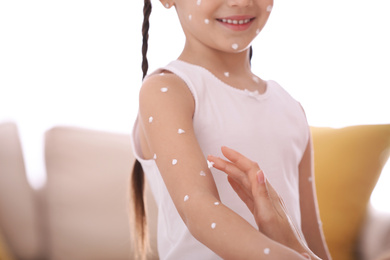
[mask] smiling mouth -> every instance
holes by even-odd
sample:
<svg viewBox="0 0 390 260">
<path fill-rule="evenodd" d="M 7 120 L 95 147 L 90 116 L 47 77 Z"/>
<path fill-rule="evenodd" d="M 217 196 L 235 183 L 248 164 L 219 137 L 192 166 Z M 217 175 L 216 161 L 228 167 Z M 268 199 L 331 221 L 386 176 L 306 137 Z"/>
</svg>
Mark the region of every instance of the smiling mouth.
<svg viewBox="0 0 390 260">
<path fill-rule="evenodd" d="M 229 24 L 234 25 L 242 25 L 247 24 L 254 20 L 256 18 L 240 19 L 227 19 L 223 18 L 221 19 L 216 19 L 220 22 Z"/>
</svg>

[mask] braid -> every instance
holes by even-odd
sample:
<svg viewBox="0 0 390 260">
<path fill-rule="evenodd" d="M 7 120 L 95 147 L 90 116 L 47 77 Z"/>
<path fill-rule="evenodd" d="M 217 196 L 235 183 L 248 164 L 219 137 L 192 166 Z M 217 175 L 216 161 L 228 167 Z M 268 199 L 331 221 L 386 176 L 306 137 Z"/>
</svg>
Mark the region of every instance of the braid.
<svg viewBox="0 0 390 260">
<path fill-rule="evenodd" d="M 142 63 L 143 79 L 146 75 L 148 70 L 148 66 L 147 53 L 148 48 L 149 28 L 149 19 L 152 9 L 151 1 L 149 0 L 144 0 L 144 6 L 143 10 L 144 18 L 142 28 L 143 43 L 142 44 Z"/>
<path fill-rule="evenodd" d="M 135 160 L 132 174 L 130 182 L 131 196 L 133 205 L 131 214 L 132 218 L 132 232 L 133 237 L 132 241 L 136 257 L 142 260 L 146 259 L 146 256 L 150 248 L 148 233 L 146 205 L 144 198 L 145 194 L 145 179 L 142 167 L 139 161 Z M 142 62 L 143 80 L 147 74 L 148 68 L 147 54 L 149 33 L 149 19 L 152 9 L 151 0 L 144 0 L 144 9 L 143 7 L 144 18 L 142 28 L 142 35 L 143 39 L 142 46 Z"/>
<path fill-rule="evenodd" d="M 250 60 L 249 61 L 251 65 L 252 55 L 253 57 L 253 48 L 254 47 L 250 46 L 249 55 Z"/>
</svg>

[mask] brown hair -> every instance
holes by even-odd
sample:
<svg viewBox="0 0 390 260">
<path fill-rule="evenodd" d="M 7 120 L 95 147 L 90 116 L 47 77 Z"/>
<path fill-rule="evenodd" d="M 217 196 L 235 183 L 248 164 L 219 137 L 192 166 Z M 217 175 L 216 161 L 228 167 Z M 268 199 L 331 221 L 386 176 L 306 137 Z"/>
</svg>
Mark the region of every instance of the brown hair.
<svg viewBox="0 0 390 260">
<path fill-rule="evenodd" d="M 150 248 L 148 235 L 147 220 L 145 199 L 144 201 L 145 180 L 144 173 L 140 163 L 137 159 L 134 164 L 131 179 L 131 185 L 132 211 L 132 239 L 133 247 L 138 258 L 144 260 Z M 147 52 L 148 48 L 149 28 L 149 19 L 152 9 L 151 0 L 144 0 L 144 6 L 143 10 L 144 18 L 142 28 L 142 62 L 143 80 L 147 74 L 148 68 Z"/>
</svg>

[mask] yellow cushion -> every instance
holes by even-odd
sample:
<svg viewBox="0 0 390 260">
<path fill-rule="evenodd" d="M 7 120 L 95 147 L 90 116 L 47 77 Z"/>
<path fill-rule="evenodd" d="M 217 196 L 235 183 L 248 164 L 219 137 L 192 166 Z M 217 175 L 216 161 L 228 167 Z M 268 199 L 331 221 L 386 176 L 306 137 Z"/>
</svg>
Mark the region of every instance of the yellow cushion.
<svg viewBox="0 0 390 260">
<path fill-rule="evenodd" d="M 356 259 L 354 255 L 356 240 L 365 215 L 366 208 L 371 194 L 375 186 L 384 165 L 389 157 L 390 145 L 390 125 L 363 125 L 361 126 L 353 126 L 339 129 L 315 127 L 311 127 L 313 138 L 316 185 L 321 218 L 326 239 L 332 256 L 334 260 L 349 260 Z"/>
</svg>

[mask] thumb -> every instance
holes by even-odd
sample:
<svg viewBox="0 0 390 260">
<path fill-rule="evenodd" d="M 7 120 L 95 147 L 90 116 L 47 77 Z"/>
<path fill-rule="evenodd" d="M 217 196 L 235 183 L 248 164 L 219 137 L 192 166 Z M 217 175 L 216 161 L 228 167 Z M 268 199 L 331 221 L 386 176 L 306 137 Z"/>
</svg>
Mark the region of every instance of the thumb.
<svg viewBox="0 0 390 260">
<path fill-rule="evenodd" d="M 252 193 L 256 207 L 264 214 L 268 212 L 273 209 L 272 203 L 266 183 L 267 181 L 263 171 L 259 170 L 256 174 L 256 180 L 253 180 L 254 185 L 252 185 Z"/>
</svg>

